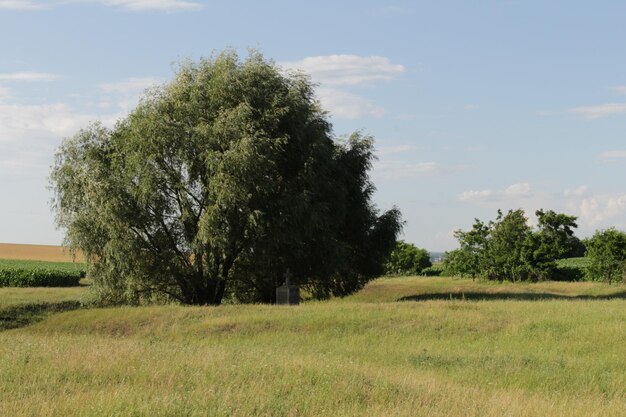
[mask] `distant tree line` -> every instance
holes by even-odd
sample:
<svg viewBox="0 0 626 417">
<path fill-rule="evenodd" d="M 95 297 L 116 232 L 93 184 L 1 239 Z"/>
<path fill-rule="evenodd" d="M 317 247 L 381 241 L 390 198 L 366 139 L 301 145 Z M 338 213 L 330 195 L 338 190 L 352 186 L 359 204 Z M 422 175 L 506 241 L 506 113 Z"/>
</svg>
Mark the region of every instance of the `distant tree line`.
<svg viewBox="0 0 626 417">
<path fill-rule="evenodd" d="M 448 252 L 444 260 L 444 268 L 449 274 L 503 281 L 537 281 L 554 279 L 560 272 L 556 262 L 561 259 L 586 256 L 590 259 L 584 271 L 587 279 L 611 282 L 624 278 L 626 263 L 626 233 L 612 229 L 599 231 L 591 238 L 582 241 L 573 234 L 577 227 L 576 216 L 542 210 L 535 211 L 538 222 L 535 228 L 531 227 L 523 209 L 509 211 L 505 214 L 499 210 L 496 219 L 488 222 L 477 219 L 469 231 L 457 230 L 454 234 L 460 245 L 458 249 Z"/>
</svg>

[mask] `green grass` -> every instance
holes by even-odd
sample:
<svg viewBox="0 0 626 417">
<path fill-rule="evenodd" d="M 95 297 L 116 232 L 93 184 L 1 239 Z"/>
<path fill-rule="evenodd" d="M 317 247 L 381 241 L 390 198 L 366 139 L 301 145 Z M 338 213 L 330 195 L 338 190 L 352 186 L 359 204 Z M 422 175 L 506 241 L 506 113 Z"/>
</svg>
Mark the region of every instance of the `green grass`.
<svg viewBox="0 0 626 417">
<path fill-rule="evenodd" d="M 28 288 L 0 287 L 0 308 L 17 304 L 33 304 L 46 302 L 51 303 L 69 301 L 85 301 L 88 297 L 88 289 L 85 285 L 78 287 L 44 287 Z"/>
<path fill-rule="evenodd" d="M 84 309 L 51 315 L 33 325 L 0 332 L 0 415 L 21 416 L 323 416 L 623 416 L 626 405 L 626 287 L 587 283 L 495 284 L 439 278 L 399 278 L 374 281 L 360 293 L 346 299 L 306 303 L 297 307 L 258 306 L 186 307 L 169 306 L 133 308 Z M 432 294 L 471 294 L 498 294 L 497 298 L 454 300 L 443 297 L 420 298 Z M 536 297 L 520 298 L 516 294 L 530 294 Z"/>
</svg>

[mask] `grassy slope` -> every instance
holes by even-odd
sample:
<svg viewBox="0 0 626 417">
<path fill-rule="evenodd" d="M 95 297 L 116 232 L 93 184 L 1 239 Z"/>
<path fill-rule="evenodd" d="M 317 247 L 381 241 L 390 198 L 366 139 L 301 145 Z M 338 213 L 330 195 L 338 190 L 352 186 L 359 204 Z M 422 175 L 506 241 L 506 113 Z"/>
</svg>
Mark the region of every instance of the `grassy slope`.
<svg viewBox="0 0 626 417">
<path fill-rule="evenodd" d="M 149 416 L 251 415 L 284 416 L 292 415 L 503 416 L 622 416 L 626 405 L 626 312 L 625 287 L 556 285 L 495 287 L 464 281 L 401 278 L 376 281 L 358 295 L 342 300 L 291 307 L 255 306 L 225 306 L 217 308 L 163 307 L 94 309 L 56 314 L 32 326 L 0 332 L 0 415 L 144 415 Z M 531 301 L 496 299 L 489 301 L 436 300 L 415 302 L 384 302 L 431 293 L 455 292 L 559 293 L 568 296 L 613 294 L 614 299 L 538 299 Z"/>
</svg>

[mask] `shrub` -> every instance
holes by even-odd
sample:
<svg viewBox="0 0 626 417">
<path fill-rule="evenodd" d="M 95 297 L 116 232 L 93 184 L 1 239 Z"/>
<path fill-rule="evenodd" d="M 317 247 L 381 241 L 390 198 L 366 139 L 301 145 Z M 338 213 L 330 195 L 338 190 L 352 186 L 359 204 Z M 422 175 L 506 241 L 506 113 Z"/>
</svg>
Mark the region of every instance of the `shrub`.
<svg viewBox="0 0 626 417">
<path fill-rule="evenodd" d="M 616 281 L 626 281 L 626 233 L 612 228 L 604 230 L 598 231 L 590 238 L 585 240 L 586 252 L 589 259 L 589 264 L 586 268 L 587 275 L 590 280 L 611 282 Z"/>
<path fill-rule="evenodd" d="M 390 255 L 385 267 L 386 274 L 391 275 L 416 275 L 421 274 L 424 269 L 432 266 L 429 253 L 424 249 L 418 248 L 414 245 L 401 240 L 396 242 L 396 246 Z"/>
</svg>

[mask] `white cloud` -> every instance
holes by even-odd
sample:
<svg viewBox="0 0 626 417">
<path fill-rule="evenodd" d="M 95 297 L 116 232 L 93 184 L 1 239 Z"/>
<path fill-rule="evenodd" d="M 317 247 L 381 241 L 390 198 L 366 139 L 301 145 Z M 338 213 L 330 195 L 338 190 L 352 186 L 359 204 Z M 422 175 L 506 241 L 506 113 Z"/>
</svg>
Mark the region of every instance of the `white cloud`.
<svg viewBox="0 0 626 417">
<path fill-rule="evenodd" d="M 46 8 L 43 4 L 28 0 L 0 0 L 0 10 L 20 10 L 24 11 L 37 10 L 45 9 Z"/>
<path fill-rule="evenodd" d="M 392 80 L 405 71 L 405 66 L 397 64 L 392 64 L 388 58 L 380 56 L 334 55 L 318 56 L 304 58 L 303 60 L 292 62 L 286 62 L 281 64 L 285 69 L 301 70 L 311 75 L 314 81 L 318 82 L 324 85 L 357 85 L 368 84 L 377 81 L 387 81 Z"/>
<path fill-rule="evenodd" d="M 176 11 L 197 10 L 202 9 L 204 5 L 195 1 L 173 0 L 100 0 L 100 2 L 108 6 L 112 6 L 134 11 L 146 11 L 150 10 L 163 11 Z"/>
<path fill-rule="evenodd" d="M 460 201 L 468 201 L 487 200 L 491 200 L 496 192 L 490 189 L 485 190 L 477 191 L 472 190 L 463 192 L 458 196 Z"/>
<path fill-rule="evenodd" d="M 383 155 L 403 153 L 411 152 L 417 150 L 418 146 L 405 144 L 406 145 L 401 145 L 386 147 L 382 147 L 378 149 L 377 154 L 379 155 Z"/>
<path fill-rule="evenodd" d="M 41 2 L 29 0 L 0 0 L 0 9 L 32 11 L 35 10 L 47 9 L 51 6 L 62 4 L 82 3 L 98 3 L 107 6 L 130 11 L 184 11 L 199 10 L 205 7 L 201 2 L 184 0 L 59 0 L 52 2 Z"/>
<path fill-rule="evenodd" d="M 15 142 L 27 140 L 31 141 L 44 138 L 59 138 L 74 133 L 82 126 L 86 125 L 89 120 L 96 119 L 95 115 L 76 113 L 67 104 L 57 103 L 44 105 L 20 105 L 0 104 L 0 142 Z M 33 147 L 37 145 L 32 143 Z"/>
<path fill-rule="evenodd" d="M 589 119 L 597 119 L 599 118 L 617 114 L 622 114 L 626 113 L 626 103 L 609 103 L 593 106 L 587 106 L 574 108 L 570 110 L 570 112 L 577 114 Z"/>
<path fill-rule="evenodd" d="M 622 222 L 624 220 L 623 216 L 626 215 L 626 195 L 603 195 L 586 198 L 581 201 L 579 206 L 580 214 L 580 221 L 585 225 L 591 227 L 609 227 L 615 225 L 610 223 L 615 220 L 619 220 L 620 214 Z"/>
<path fill-rule="evenodd" d="M 399 161 L 379 161 L 374 164 L 372 176 L 377 180 L 387 181 L 410 180 L 424 175 L 433 174 L 440 170 L 440 164 L 433 162 L 420 162 L 414 163 Z"/>
<path fill-rule="evenodd" d="M 6 87 L 0 86 L 0 103 L 1 103 L 8 98 L 12 97 L 11 96 L 11 91 L 10 89 Z"/>
<path fill-rule="evenodd" d="M 606 159 L 621 159 L 626 158 L 626 151 L 624 150 L 613 150 L 611 151 L 607 151 L 600 154 L 601 158 Z"/>
<path fill-rule="evenodd" d="M 101 90 L 106 93 L 121 93 L 126 94 L 130 92 L 142 92 L 147 89 L 159 84 L 163 81 L 161 79 L 153 77 L 143 77 L 141 78 L 130 78 L 126 80 L 118 82 L 109 83 L 101 84 L 100 87 Z"/>
<path fill-rule="evenodd" d="M 37 72 L 15 72 L 13 73 L 0 73 L 0 81 L 51 81 L 57 79 L 58 77 L 57 75 L 49 73 Z"/>
<path fill-rule="evenodd" d="M 525 182 L 523 183 L 519 183 L 513 184 L 503 190 L 494 190 L 490 189 L 480 190 L 471 190 L 463 192 L 458 195 L 458 199 L 461 201 L 504 201 L 526 199 L 532 197 L 531 188 L 529 183 Z"/>
<path fill-rule="evenodd" d="M 465 111 L 466 110 L 474 110 L 478 108 L 478 105 L 472 104 L 468 104 L 463 107 Z"/>
<path fill-rule="evenodd" d="M 106 109 L 117 108 L 120 113 L 116 117 L 122 117 L 135 108 L 140 98 L 145 91 L 151 87 L 159 86 L 163 80 L 155 77 L 139 77 L 137 78 L 131 78 L 115 82 L 101 84 L 99 88 L 105 95 L 99 99 L 98 106 L 101 109 Z"/>
<path fill-rule="evenodd" d="M 333 117 L 348 119 L 356 119 L 364 117 L 382 117 L 385 113 L 384 109 L 366 98 L 356 94 L 339 89 L 336 87 L 355 87 L 369 85 L 378 82 L 392 80 L 405 70 L 404 66 L 397 64 L 392 64 L 388 58 L 379 56 L 337 55 L 307 57 L 299 61 L 289 62 L 284 62 L 280 64 L 285 70 L 298 70 L 309 74 L 314 82 L 319 83 L 321 87 L 317 89 L 317 94 L 323 108 L 329 111 Z"/>
<path fill-rule="evenodd" d="M 381 7 L 373 9 L 368 13 L 371 16 L 375 16 L 379 17 L 384 16 L 392 16 L 404 14 L 408 12 L 405 8 L 398 6 L 391 5 L 389 6 Z"/>
<path fill-rule="evenodd" d="M 566 197 L 581 197 L 587 194 L 588 190 L 588 186 L 584 185 L 574 189 L 566 189 L 563 194 Z"/>
<path fill-rule="evenodd" d="M 369 100 L 358 95 L 331 88 L 318 88 L 317 93 L 318 97 L 323 109 L 329 111 L 332 116 L 344 119 L 356 119 L 364 117 L 369 117 L 380 118 L 385 114 L 385 110 L 381 107 L 376 105 Z"/>
<path fill-rule="evenodd" d="M 508 199 L 524 198 L 532 196 L 531 191 L 530 184 L 526 182 L 514 184 L 506 188 L 503 193 L 505 198 Z"/>
</svg>

